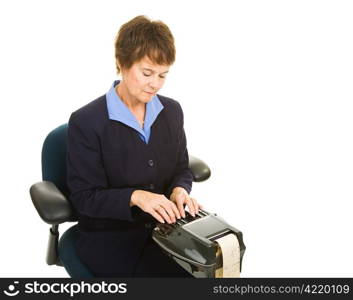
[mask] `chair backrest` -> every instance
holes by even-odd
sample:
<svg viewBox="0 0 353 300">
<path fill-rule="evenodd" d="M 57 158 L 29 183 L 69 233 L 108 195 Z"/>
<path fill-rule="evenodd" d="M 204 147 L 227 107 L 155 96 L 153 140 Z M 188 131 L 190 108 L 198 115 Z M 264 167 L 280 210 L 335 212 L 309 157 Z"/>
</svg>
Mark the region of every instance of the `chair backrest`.
<svg viewBox="0 0 353 300">
<path fill-rule="evenodd" d="M 54 183 L 61 192 L 67 197 L 69 196 L 69 191 L 66 182 L 67 175 L 66 172 L 67 138 L 67 134 L 68 124 L 63 124 L 50 132 L 46 138 L 43 144 L 42 151 L 42 179 L 46 181 L 50 181 Z"/>
</svg>

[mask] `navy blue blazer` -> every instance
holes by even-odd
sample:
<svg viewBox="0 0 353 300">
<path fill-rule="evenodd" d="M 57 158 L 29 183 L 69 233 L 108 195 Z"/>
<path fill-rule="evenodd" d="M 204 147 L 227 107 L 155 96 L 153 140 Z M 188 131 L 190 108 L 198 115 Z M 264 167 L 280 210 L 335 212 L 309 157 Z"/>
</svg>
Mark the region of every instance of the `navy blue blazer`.
<svg viewBox="0 0 353 300">
<path fill-rule="evenodd" d="M 77 252 L 83 262 L 96 274 L 106 274 L 113 273 L 120 269 L 122 277 L 132 275 L 133 269 L 146 241 L 150 235 L 153 228 L 145 223 L 156 220 L 136 206 L 130 208 L 130 198 L 134 190 L 144 190 L 162 194 L 169 198 L 173 188 L 177 186 L 183 187 L 190 193 L 192 185 L 192 176 L 189 165 L 185 133 L 183 127 L 183 114 L 180 104 L 175 100 L 159 95 L 158 96 L 164 107 L 151 127 L 151 134 L 148 144 L 144 143 L 134 129 L 118 121 L 109 119 L 108 114 L 105 94 L 76 111 L 70 116 L 68 128 L 67 182 L 70 192 L 70 200 L 79 215 L 79 227 L 81 235 L 76 247 Z"/>
</svg>

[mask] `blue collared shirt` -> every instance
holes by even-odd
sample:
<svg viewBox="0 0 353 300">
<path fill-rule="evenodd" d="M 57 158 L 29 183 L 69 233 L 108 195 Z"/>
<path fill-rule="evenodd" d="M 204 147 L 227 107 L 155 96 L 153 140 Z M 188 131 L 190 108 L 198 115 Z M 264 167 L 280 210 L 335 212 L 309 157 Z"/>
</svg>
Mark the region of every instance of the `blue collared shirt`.
<svg viewBox="0 0 353 300">
<path fill-rule="evenodd" d="M 151 100 L 147 103 L 144 123 L 144 127 L 142 128 L 135 117 L 130 110 L 121 99 L 117 93 L 115 89 L 116 85 L 119 84 L 120 80 L 115 80 L 106 95 L 107 108 L 108 110 L 109 119 L 114 120 L 121 122 L 137 131 L 141 139 L 147 144 L 149 140 L 151 131 L 151 127 L 157 117 L 164 107 L 160 101 L 157 95 L 153 96 Z"/>
</svg>

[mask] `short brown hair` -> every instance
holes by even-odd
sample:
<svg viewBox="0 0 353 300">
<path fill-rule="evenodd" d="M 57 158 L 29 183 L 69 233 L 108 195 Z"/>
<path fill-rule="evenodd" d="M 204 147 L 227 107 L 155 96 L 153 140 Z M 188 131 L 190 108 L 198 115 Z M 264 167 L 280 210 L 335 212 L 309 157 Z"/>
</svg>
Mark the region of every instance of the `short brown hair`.
<svg viewBox="0 0 353 300">
<path fill-rule="evenodd" d="M 161 65 L 172 65 L 175 60 L 175 52 L 174 38 L 167 25 L 160 21 L 152 21 L 145 16 L 141 15 L 134 18 L 121 26 L 115 40 L 115 53 L 117 73 L 120 74 L 120 68 L 129 69 L 134 63 L 139 61 L 146 56 L 154 63 Z"/>
</svg>

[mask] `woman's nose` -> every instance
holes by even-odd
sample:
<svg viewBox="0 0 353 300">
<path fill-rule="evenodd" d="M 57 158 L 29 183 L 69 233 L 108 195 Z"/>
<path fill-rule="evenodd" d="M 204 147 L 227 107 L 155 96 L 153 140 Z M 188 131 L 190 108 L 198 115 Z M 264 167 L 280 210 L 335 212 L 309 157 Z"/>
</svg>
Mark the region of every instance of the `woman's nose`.
<svg viewBox="0 0 353 300">
<path fill-rule="evenodd" d="M 152 78 L 150 82 L 149 83 L 150 88 L 154 91 L 155 91 L 160 89 L 162 84 L 163 84 L 159 78 Z"/>
<path fill-rule="evenodd" d="M 156 86 L 152 83 L 150 83 L 149 86 L 152 91 L 156 91 Z"/>
</svg>

